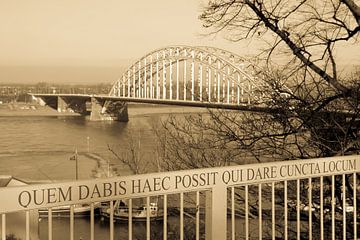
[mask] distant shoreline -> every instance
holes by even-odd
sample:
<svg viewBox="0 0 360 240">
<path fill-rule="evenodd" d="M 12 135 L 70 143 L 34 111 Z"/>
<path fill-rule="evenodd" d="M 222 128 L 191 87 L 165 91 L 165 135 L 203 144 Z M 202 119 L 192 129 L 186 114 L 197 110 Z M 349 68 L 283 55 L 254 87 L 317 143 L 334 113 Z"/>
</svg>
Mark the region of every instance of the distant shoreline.
<svg viewBox="0 0 360 240">
<path fill-rule="evenodd" d="M 0 105 L 0 117 L 23 116 L 52 116 L 56 117 L 67 116 L 81 116 L 77 113 L 67 112 L 59 112 L 47 106 L 41 106 L 35 103 L 5 103 Z M 128 112 L 130 117 L 137 117 L 149 115 L 176 114 L 202 113 L 208 112 L 206 108 L 192 107 L 187 107 L 168 105 L 141 104 L 129 103 L 128 108 Z"/>
<path fill-rule="evenodd" d="M 41 106 L 37 104 L 33 103 L 3 103 L 5 104 L 0 104 L 0 116 L 79 116 L 79 114 L 69 112 L 67 113 L 60 113 L 46 106 Z"/>
</svg>

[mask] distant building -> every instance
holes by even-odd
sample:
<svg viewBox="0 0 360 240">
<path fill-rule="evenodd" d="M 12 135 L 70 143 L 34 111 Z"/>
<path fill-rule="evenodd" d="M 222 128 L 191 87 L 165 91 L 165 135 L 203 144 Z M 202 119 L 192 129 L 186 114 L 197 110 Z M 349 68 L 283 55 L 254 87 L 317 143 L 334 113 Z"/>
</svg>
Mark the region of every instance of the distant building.
<svg viewBox="0 0 360 240">
<path fill-rule="evenodd" d="M 24 181 L 9 175 L 0 175 L 0 187 L 6 187 L 19 186 L 28 185 L 28 183 Z"/>
</svg>

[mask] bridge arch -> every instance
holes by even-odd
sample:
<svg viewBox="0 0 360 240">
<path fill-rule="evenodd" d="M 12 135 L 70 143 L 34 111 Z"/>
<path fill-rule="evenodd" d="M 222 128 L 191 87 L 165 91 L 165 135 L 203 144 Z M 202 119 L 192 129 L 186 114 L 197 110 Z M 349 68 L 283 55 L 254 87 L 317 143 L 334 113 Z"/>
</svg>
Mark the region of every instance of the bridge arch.
<svg viewBox="0 0 360 240">
<path fill-rule="evenodd" d="M 186 46 L 178 45 L 157 49 L 145 55 L 132 64 L 114 84 L 108 96 L 137 99 L 169 100 L 176 101 L 196 101 L 200 102 L 232 104 L 236 105 L 243 104 L 252 104 L 261 101 L 262 93 L 263 83 L 258 81 L 247 68 L 249 65 L 244 58 L 225 50 L 217 48 L 204 46 Z"/>
<path fill-rule="evenodd" d="M 145 55 L 129 66 L 120 78 L 113 85 L 108 95 L 71 94 L 31 94 L 35 97 L 41 98 L 44 103 L 61 112 L 70 110 L 85 115 L 90 115 L 90 120 L 111 120 L 128 121 L 127 102 L 131 102 L 188 106 L 212 108 L 234 109 L 248 111 L 270 112 L 272 110 L 266 104 L 273 87 L 261 78 L 254 77 L 252 71 L 255 67 L 240 56 L 225 50 L 213 47 L 201 46 L 189 46 L 179 45 L 157 49 Z M 287 92 L 291 92 L 285 85 Z"/>
</svg>

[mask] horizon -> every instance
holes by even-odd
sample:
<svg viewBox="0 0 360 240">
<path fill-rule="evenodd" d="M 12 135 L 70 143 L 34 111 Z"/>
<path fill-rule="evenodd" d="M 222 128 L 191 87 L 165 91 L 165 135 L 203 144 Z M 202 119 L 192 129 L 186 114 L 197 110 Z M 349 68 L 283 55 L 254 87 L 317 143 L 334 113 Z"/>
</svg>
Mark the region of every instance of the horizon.
<svg viewBox="0 0 360 240">
<path fill-rule="evenodd" d="M 92 65 L 6 65 L 0 65 L 0 84 L 34 84 L 44 82 L 51 84 L 71 84 L 75 85 L 92 84 L 98 84 L 102 83 L 107 84 L 115 83 L 133 62 L 133 60 L 125 60 L 117 65 L 97 65 L 99 66 Z M 360 63 L 351 65 L 345 64 L 339 66 L 339 73 L 347 76 L 360 67 Z"/>
</svg>

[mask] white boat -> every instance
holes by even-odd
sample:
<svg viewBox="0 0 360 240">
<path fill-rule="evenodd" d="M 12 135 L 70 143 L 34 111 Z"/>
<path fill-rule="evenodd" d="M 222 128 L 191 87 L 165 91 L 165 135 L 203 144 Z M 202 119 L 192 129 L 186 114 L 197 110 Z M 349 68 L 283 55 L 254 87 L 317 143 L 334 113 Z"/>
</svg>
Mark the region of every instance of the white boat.
<svg viewBox="0 0 360 240">
<path fill-rule="evenodd" d="M 114 206 L 114 211 L 113 215 L 114 221 L 128 221 L 129 219 L 129 209 L 125 204 L 125 203 L 120 200 L 116 200 Z M 142 207 L 132 209 L 132 221 L 146 221 L 147 219 L 147 206 L 145 205 L 140 206 Z M 158 209 L 157 203 L 150 203 L 149 210 L 149 214 L 151 222 L 152 221 L 158 220 L 162 220 L 164 215 L 163 212 Z M 110 208 L 107 204 L 107 206 L 102 206 L 100 209 L 100 215 L 104 218 L 110 219 Z"/>
<path fill-rule="evenodd" d="M 77 217 L 81 217 L 90 216 L 91 207 L 90 204 L 78 204 L 74 205 L 74 216 Z M 52 209 L 52 216 L 55 217 L 66 217 L 70 216 L 70 205 L 64 205 L 66 206 L 53 207 Z M 39 217 L 43 217 L 48 216 L 48 209 L 38 209 Z M 94 211 L 97 211 L 100 206 L 100 203 L 94 203 Z"/>
</svg>

